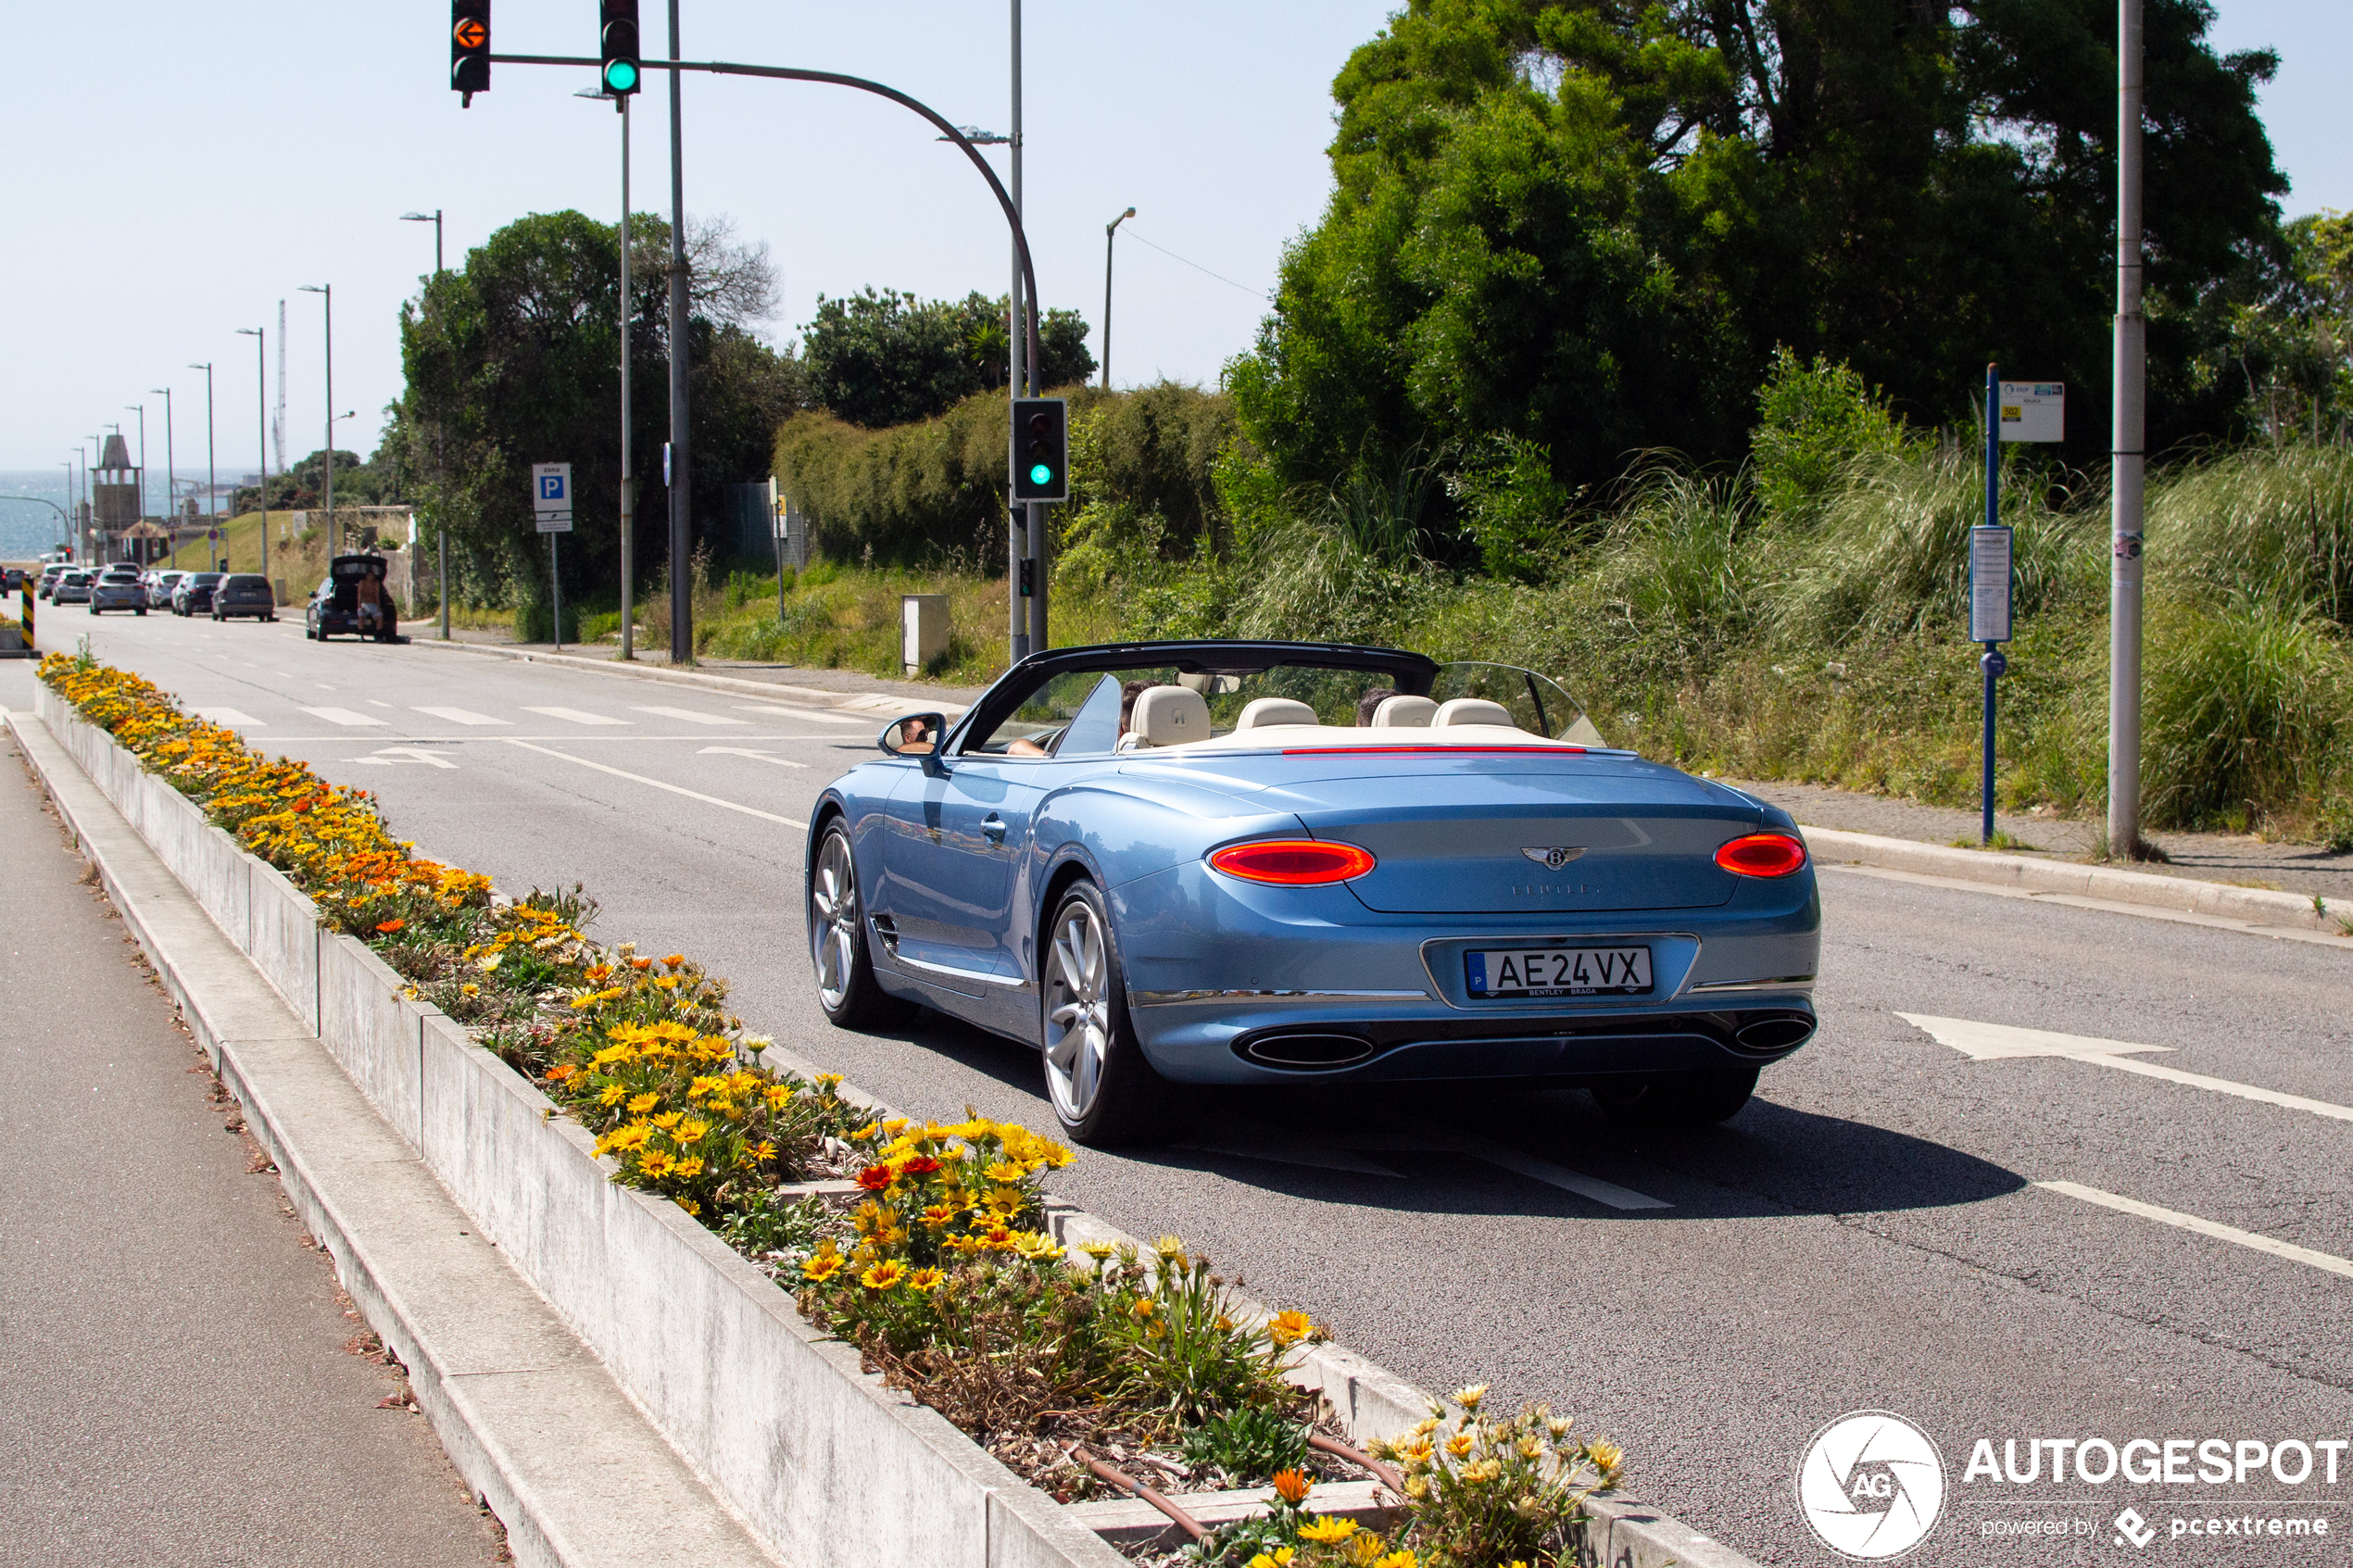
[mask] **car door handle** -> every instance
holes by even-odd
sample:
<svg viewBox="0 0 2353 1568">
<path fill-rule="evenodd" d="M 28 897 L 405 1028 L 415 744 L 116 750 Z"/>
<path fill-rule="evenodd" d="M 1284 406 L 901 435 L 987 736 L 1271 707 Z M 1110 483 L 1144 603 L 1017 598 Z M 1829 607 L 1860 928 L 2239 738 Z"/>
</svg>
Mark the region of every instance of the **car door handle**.
<svg viewBox="0 0 2353 1568">
<path fill-rule="evenodd" d="M 999 816 L 993 812 L 981 822 L 982 831 L 993 846 L 1002 846 L 1007 831 L 1007 823 Z"/>
</svg>

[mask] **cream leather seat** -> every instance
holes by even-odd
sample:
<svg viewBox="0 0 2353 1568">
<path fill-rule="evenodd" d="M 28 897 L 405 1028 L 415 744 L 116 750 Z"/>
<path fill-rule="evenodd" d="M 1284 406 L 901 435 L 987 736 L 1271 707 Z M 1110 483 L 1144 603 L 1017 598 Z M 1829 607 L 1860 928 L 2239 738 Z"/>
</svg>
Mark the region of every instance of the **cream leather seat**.
<svg viewBox="0 0 2353 1568">
<path fill-rule="evenodd" d="M 1429 727 L 1440 708 L 1429 697 L 1400 694 L 1385 698 L 1377 708 L 1371 721 L 1372 728 Z"/>
<path fill-rule="evenodd" d="M 1212 731 L 1207 705 L 1202 695 L 1180 686 L 1152 686 L 1138 696 L 1131 714 L 1129 733 L 1120 744 L 1123 750 L 1171 746 L 1208 739 Z"/>
<path fill-rule="evenodd" d="M 1306 703 L 1294 699 L 1270 696 L 1254 699 L 1244 707 L 1236 723 L 1237 731 L 1277 725 L 1316 725 L 1319 721 L 1315 710 Z"/>
<path fill-rule="evenodd" d="M 1469 725 L 1484 725 L 1516 728 L 1510 713 L 1503 705 L 1487 699 L 1470 698 L 1454 698 L 1438 707 L 1430 722 L 1437 727 Z"/>
</svg>

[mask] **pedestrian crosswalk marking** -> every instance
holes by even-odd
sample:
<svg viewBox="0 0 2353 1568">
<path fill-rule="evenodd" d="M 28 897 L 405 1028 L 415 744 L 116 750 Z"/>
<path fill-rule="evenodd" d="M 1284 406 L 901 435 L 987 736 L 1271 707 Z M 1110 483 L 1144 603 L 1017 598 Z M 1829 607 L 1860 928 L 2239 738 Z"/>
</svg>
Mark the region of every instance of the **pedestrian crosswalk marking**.
<svg viewBox="0 0 2353 1568">
<path fill-rule="evenodd" d="M 523 709 L 583 726 L 627 726 L 634 721 L 563 707 L 527 706 Z"/>
<path fill-rule="evenodd" d="M 488 716 L 460 708 L 443 706 L 414 706 L 412 710 L 454 723 L 471 726 L 511 726 L 512 721 Z"/>
<path fill-rule="evenodd" d="M 301 710 L 313 716 L 339 725 L 349 727 L 385 727 L 384 721 L 343 708 L 304 706 Z"/>
<path fill-rule="evenodd" d="M 692 709 L 657 705 L 631 705 L 633 710 L 696 723 L 716 726 L 743 726 L 745 721 Z"/>
<path fill-rule="evenodd" d="M 214 723 L 233 727 L 267 727 L 265 721 L 259 721 L 235 709 L 223 707 L 201 707 L 194 709 L 197 716 Z"/>
</svg>

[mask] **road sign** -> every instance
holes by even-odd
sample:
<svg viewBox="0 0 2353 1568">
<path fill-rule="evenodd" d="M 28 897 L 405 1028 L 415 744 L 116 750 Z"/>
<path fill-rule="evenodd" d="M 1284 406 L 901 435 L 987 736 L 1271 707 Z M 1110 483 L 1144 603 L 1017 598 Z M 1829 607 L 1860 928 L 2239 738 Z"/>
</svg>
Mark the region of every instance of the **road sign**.
<svg viewBox="0 0 2353 1568">
<path fill-rule="evenodd" d="M 1970 532 L 1970 642 L 1991 644 L 2011 640 L 2013 531 L 2007 525 L 1973 527 Z"/>
<path fill-rule="evenodd" d="M 2064 440 L 2064 383 L 2000 382 L 1998 385 L 1999 430 L 2002 442 L 2055 443 Z"/>
<path fill-rule="evenodd" d="M 545 533 L 572 532 L 573 526 L 572 475 L 569 463 L 535 464 L 532 470 L 533 504 L 538 532 Z"/>
<path fill-rule="evenodd" d="M 221 536 L 219 529 L 208 529 L 207 534 L 208 541 L 215 543 L 219 542 Z"/>
</svg>

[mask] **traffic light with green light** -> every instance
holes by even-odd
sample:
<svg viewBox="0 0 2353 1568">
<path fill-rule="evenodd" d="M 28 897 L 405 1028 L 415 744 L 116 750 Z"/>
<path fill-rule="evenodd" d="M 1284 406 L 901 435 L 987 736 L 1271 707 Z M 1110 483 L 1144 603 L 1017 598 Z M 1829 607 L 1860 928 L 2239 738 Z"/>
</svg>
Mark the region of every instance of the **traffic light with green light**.
<svg viewBox="0 0 2353 1568">
<path fill-rule="evenodd" d="M 600 0 L 600 24 L 601 85 L 605 92 L 617 97 L 639 92 L 642 74 L 639 48 L 638 0 Z"/>
<path fill-rule="evenodd" d="M 1023 501 L 1062 501 L 1067 497 L 1068 479 L 1066 402 L 1060 398 L 1013 399 L 1013 497 Z"/>
<path fill-rule="evenodd" d="M 461 94 L 461 107 L 469 107 L 472 95 L 490 88 L 491 0 L 451 0 L 451 87 Z"/>
</svg>

